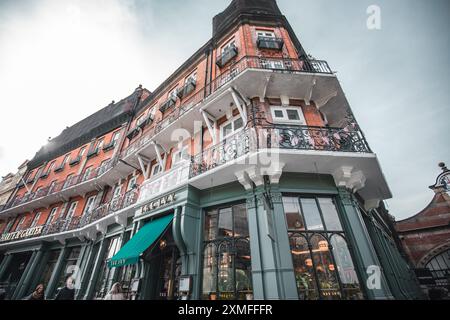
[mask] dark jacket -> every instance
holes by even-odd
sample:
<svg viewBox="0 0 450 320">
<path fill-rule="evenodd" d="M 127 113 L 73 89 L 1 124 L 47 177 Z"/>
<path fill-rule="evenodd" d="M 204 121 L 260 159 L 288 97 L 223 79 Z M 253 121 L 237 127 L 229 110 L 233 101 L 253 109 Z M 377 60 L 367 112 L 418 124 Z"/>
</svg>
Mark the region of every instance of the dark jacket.
<svg viewBox="0 0 450 320">
<path fill-rule="evenodd" d="M 74 300 L 75 296 L 75 291 L 74 289 L 70 289 L 66 287 L 63 287 L 58 293 L 55 298 L 55 300 Z"/>
</svg>

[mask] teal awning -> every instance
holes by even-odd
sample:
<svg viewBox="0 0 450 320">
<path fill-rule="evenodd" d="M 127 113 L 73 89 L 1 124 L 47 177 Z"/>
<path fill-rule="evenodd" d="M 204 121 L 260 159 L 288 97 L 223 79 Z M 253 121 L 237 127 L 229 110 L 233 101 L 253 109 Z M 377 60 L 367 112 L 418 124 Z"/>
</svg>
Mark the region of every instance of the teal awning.
<svg viewBox="0 0 450 320">
<path fill-rule="evenodd" d="M 139 260 L 139 256 L 156 241 L 167 228 L 173 219 L 173 214 L 171 214 L 154 220 L 144 225 L 119 251 L 108 263 L 109 268 L 114 268 L 137 263 Z"/>
</svg>

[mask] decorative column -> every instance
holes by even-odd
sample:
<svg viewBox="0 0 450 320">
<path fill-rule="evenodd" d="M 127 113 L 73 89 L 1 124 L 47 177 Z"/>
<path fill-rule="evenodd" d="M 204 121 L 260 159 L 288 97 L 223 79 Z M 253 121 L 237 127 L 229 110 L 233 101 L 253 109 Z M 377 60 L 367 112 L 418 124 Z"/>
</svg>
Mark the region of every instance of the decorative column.
<svg viewBox="0 0 450 320">
<path fill-rule="evenodd" d="M 277 253 L 279 277 L 282 290 L 282 299 L 287 300 L 298 300 L 298 294 L 290 247 L 288 231 L 282 199 L 282 195 L 278 187 L 279 178 L 273 180 L 273 176 L 271 177 L 270 194 L 273 210 L 274 229 L 276 236 L 276 240 L 275 244 Z"/>
<path fill-rule="evenodd" d="M 88 247 L 87 249 L 88 251 L 86 255 L 85 264 L 82 275 L 80 281 L 80 287 L 76 295 L 76 299 L 82 299 L 83 296 L 89 279 L 91 277 L 91 273 L 93 261 L 95 256 L 95 244 L 91 243 Z"/>
<path fill-rule="evenodd" d="M 343 211 L 342 217 L 343 223 L 346 228 L 348 238 L 355 257 L 356 267 L 358 270 L 362 281 L 361 285 L 366 287 L 366 292 L 369 299 L 393 299 L 393 298 L 386 280 L 384 271 L 378 258 L 369 234 L 362 218 L 361 213 L 356 204 L 353 193 L 344 187 L 338 187 L 339 196 Z"/>
<path fill-rule="evenodd" d="M 13 258 L 13 254 L 5 254 L 5 257 L 2 262 L 0 266 L 0 282 L 3 277 L 5 273 L 8 269 L 9 266 Z"/>
<path fill-rule="evenodd" d="M 23 292 L 22 287 L 23 285 L 26 278 L 27 278 L 29 271 L 32 266 L 36 256 L 37 252 L 38 251 L 33 251 L 33 252 L 22 275 L 16 288 L 11 298 L 11 300 L 21 299 L 20 298 L 19 293 Z"/>
<path fill-rule="evenodd" d="M 264 299 L 269 300 L 283 299 L 284 291 L 279 276 L 278 263 L 279 259 L 277 249 L 277 236 L 273 208 L 271 208 L 271 200 L 266 188 L 264 177 L 261 173 L 260 168 L 252 167 L 243 172 L 236 173 L 236 176 L 247 192 L 247 212 L 250 236 L 250 246 L 252 259 L 252 271 L 254 298 L 256 300 Z"/>
<path fill-rule="evenodd" d="M 103 261 L 103 258 L 105 254 L 106 247 L 107 241 L 105 241 L 105 237 L 103 236 L 99 246 L 98 252 L 96 257 L 95 260 L 87 288 L 83 299 L 88 300 L 92 299 L 92 297 L 97 279 L 100 267 Z"/>
<path fill-rule="evenodd" d="M 24 278 L 22 285 L 17 287 L 15 294 L 15 299 L 21 299 L 30 289 L 30 284 L 33 279 L 34 276 L 36 276 L 36 271 L 42 260 L 42 257 L 44 253 L 42 249 L 33 252 L 33 255 L 31 260 L 30 258 L 29 266 L 30 266 L 27 271 L 21 278 L 25 277 Z"/>
<path fill-rule="evenodd" d="M 66 258 L 68 248 L 65 245 L 61 250 L 50 279 L 48 285 L 46 289 L 45 294 L 46 299 L 48 299 L 52 298 L 55 290 L 58 283 L 59 277 Z"/>
<path fill-rule="evenodd" d="M 201 209 L 197 206 L 188 202 L 183 207 L 179 217 L 180 221 L 180 232 L 185 248 L 184 257 L 182 261 L 182 275 L 191 277 L 192 281 L 192 288 L 193 288 L 190 299 L 200 299 L 201 287 L 200 270 L 202 254 L 202 232 L 201 228 L 203 219 L 202 218 Z"/>
</svg>

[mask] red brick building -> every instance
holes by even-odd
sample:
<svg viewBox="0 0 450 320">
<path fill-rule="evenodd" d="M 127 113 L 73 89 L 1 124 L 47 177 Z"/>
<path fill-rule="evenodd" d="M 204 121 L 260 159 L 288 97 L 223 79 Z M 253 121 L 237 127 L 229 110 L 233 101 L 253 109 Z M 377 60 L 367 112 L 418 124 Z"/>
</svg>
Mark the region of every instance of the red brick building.
<svg viewBox="0 0 450 320">
<path fill-rule="evenodd" d="M 442 162 L 440 165 L 443 171 L 437 178 L 435 184 L 429 187 L 436 193 L 428 206 L 418 213 L 411 217 L 396 223 L 396 227 L 404 248 L 412 263 L 419 273 L 424 274 L 429 270 L 428 274 L 433 278 L 426 286 L 426 290 L 436 287 L 444 288 L 448 289 L 449 285 L 450 269 L 450 182 L 450 171 Z"/>
</svg>

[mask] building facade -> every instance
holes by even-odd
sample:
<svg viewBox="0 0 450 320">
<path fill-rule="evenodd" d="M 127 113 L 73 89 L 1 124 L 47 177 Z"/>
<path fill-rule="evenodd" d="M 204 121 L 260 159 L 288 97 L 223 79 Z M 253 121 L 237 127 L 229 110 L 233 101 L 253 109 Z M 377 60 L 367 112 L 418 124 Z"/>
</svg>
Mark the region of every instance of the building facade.
<svg viewBox="0 0 450 320">
<path fill-rule="evenodd" d="M 52 299 L 68 274 L 76 280 L 76 299 L 102 299 L 115 281 L 123 283 L 130 299 L 246 299 L 413 299 L 421 297 L 415 276 L 399 252 L 382 204 L 391 194 L 377 160 L 356 121 L 337 78 L 326 61 L 314 59 L 307 54 L 274 0 L 235 0 L 222 12 L 213 18 L 213 37 L 157 88 L 151 92 L 141 87 L 119 103 L 114 103 L 67 129 L 41 149 L 30 162 L 26 178 L 27 190 L 19 184 L 1 214 L 0 279 L 7 299 L 18 299 L 29 293 L 39 283 L 45 283 L 47 298 Z"/>
<path fill-rule="evenodd" d="M 22 177 L 26 173 L 28 160 L 26 161 L 18 167 L 18 171 L 14 174 L 15 173 L 9 173 L 3 177 L 0 183 L 0 211 L 5 206 L 14 190 L 17 184 L 21 183 Z"/>
<path fill-rule="evenodd" d="M 434 196 L 429 205 L 420 212 L 409 218 L 396 222 L 395 226 L 405 251 L 417 273 L 423 289 L 430 295 L 438 296 L 449 299 L 450 285 L 450 171 L 442 162 L 440 166 L 442 170 L 441 174 L 437 178 L 435 184 L 429 187 L 434 191 Z M 429 291 L 435 291 L 434 294 Z"/>
</svg>

